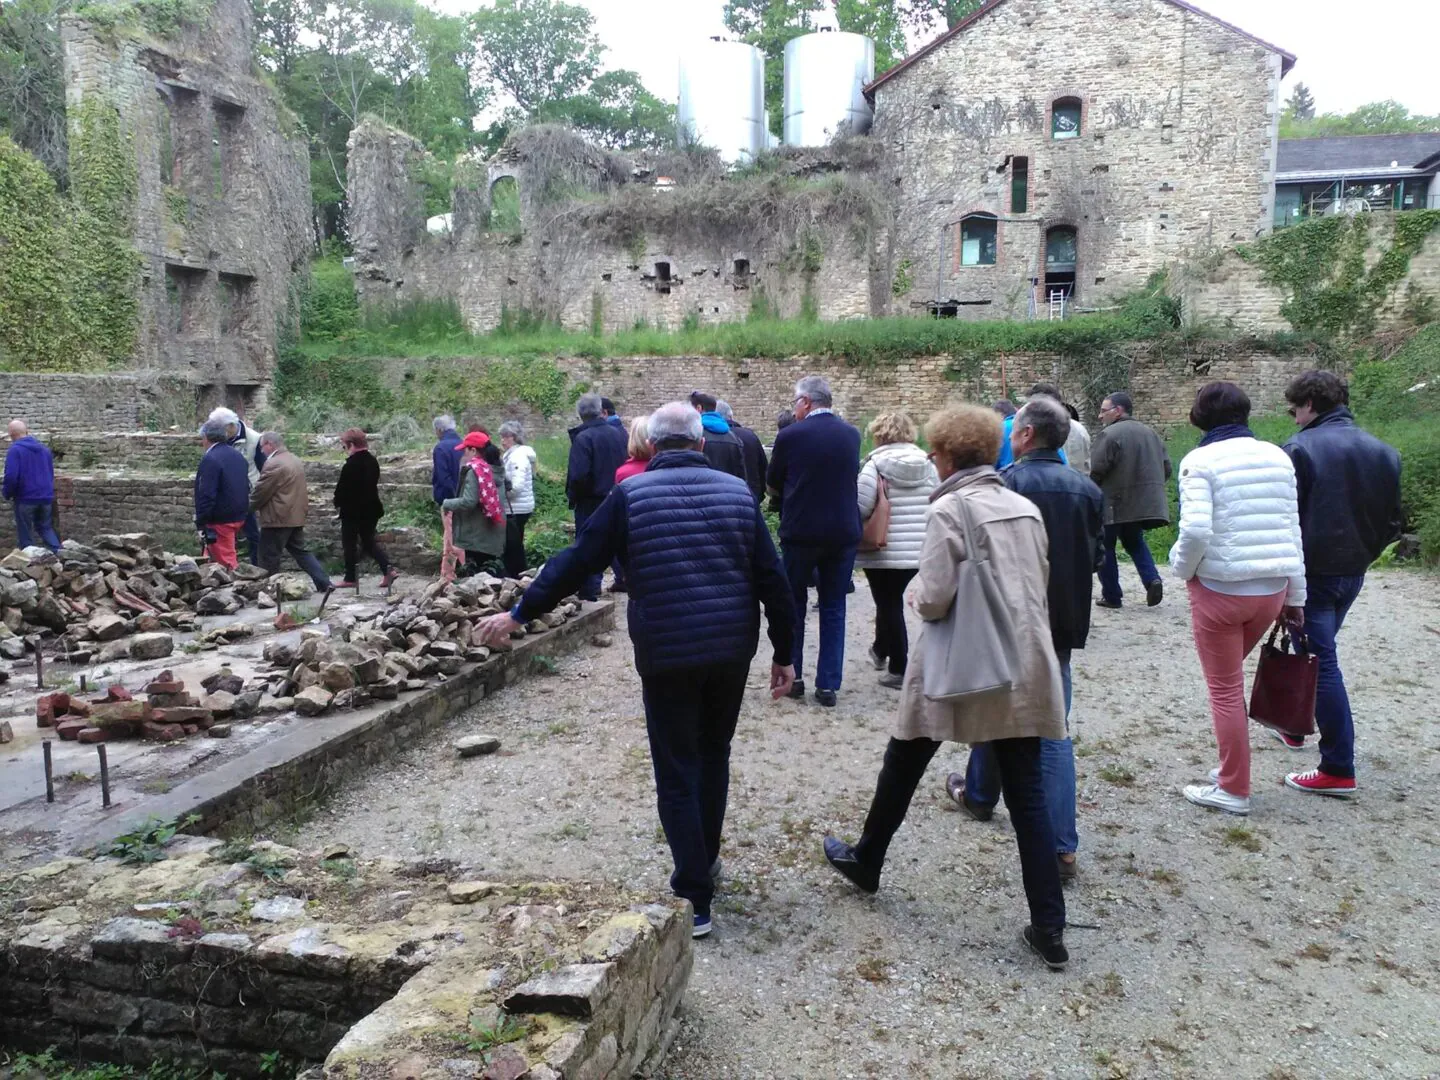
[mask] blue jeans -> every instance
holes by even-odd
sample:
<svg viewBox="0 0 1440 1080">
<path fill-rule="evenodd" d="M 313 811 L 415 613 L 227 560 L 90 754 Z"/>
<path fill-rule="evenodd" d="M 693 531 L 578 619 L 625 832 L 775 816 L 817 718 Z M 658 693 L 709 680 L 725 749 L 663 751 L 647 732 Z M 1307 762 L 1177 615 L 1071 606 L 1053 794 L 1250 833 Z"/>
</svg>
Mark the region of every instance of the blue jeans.
<svg viewBox="0 0 1440 1080">
<path fill-rule="evenodd" d="M 676 670 L 642 677 L 642 691 L 656 788 L 658 812 L 674 864 L 671 885 L 673 894 L 691 901 L 697 915 L 709 916 L 715 888 L 709 870 L 719 853 L 728 796 L 730 752 L 750 666 L 748 662 Z"/>
<path fill-rule="evenodd" d="M 603 583 L 603 572 L 586 577 L 578 591 L 579 597 L 583 600 L 593 601 L 599 598 Z M 594 512 L 598 509 L 599 503 L 593 504 L 577 504 L 574 508 L 574 514 L 577 537 Z"/>
<path fill-rule="evenodd" d="M 1076 820 L 1076 775 L 1073 742 L 1069 735 L 1069 715 L 1072 696 L 1071 651 L 1057 649 L 1065 700 L 1067 737 L 1062 740 L 1040 739 L 1040 760 L 1045 799 L 1055 835 L 1057 853 L 1070 854 L 1078 850 L 1078 834 Z M 972 747 L 966 770 L 966 797 L 972 804 L 993 809 L 1001 795 L 1001 780 L 991 744 L 981 743 Z"/>
<path fill-rule="evenodd" d="M 1129 555 L 1143 584 L 1148 585 L 1161 579 L 1144 536 L 1145 531 L 1137 522 L 1104 526 L 1104 560 L 1099 572 L 1103 600 L 1112 603 L 1120 603 L 1123 595 L 1119 579 L 1119 569 L 1116 553 L 1117 540 Z"/>
<path fill-rule="evenodd" d="M 37 536 L 53 551 L 59 551 L 60 541 L 52 525 L 52 501 L 46 501 L 15 501 L 14 506 L 18 547 L 23 548 L 32 546 Z"/>
<path fill-rule="evenodd" d="M 1316 705 L 1316 723 L 1320 733 L 1321 773 L 1342 778 L 1354 778 L 1354 736 L 1352 712 L 1338 658 L 1336 639 L 1347 614 L 1363 587 L 1365 574 L 1350 576 L 1307 575 L 1307 602 L 1305 608 L 1305 630 L 1311 650 L 1319 659 Z"/>
<path fill-rule="evenodd" d="M 819 646 L 814 688 L 838 691 L 842 683 L 846 622 L 846 596 L 852 578 L 856 546 L 830 548 L 782 543 L 782 558 L 795 602 L 796 624 L 792 661 L 797 680 L 803 678 L 803 661 L 805 624 L 808 607 L 808 586 L 813 574 L 818 574 L 817 588 L 819 607 Z"/>
</svg>

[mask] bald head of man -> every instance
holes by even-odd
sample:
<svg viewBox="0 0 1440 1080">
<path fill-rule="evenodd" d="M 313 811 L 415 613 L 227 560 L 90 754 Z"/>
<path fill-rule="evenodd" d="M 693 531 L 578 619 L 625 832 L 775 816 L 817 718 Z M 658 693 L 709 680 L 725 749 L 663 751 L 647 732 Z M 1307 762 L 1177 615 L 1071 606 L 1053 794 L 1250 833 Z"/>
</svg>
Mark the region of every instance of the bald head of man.
<svg viewBox="0 0 1440 1080">
<path fill-rule="evenodd" d="M 28 435 L 28 427 L 25 421 L 21 419 L 12 419 L 8 425 L 8 435 L 12 442 Z"/>
</svg>

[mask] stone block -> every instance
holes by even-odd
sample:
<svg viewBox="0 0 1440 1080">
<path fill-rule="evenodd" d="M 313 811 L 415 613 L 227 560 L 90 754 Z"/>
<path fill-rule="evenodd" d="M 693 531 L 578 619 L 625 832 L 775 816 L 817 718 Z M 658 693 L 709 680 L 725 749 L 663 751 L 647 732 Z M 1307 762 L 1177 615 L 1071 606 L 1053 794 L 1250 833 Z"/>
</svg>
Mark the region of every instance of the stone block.
<svg viewBox="0 0 1440 1080">
<path fill-rule="evenodd" d="M 109 734 L 107 729 L 95 727 L 84 727 L 77 732 L 76 738 L 79 743 L 92 744 L 107 741 Z"/>
<path fill-rule="evenodd" d="M 352 955 L 350 950 L 326 940 L 324 927 L 306 926 L 294 931 L 267 939 L 258 946 L 253 954 L 255 962 L 272 971 L 297 974 L 315 978 L 340 978 L 345 976 Z"/>
<path fill-rule="evenodd" d="M 209 709 L 198 707 L 175 707 L 153 710 L 151 719 L 157 723 L 172 724 L 208 723 L 214 719 L 214 715 Z"/>
<path fill-rule="evenodd" d="M 113 612 L 107 611 L 100 611 L 93 616 L 85 623 L 85 632 L 92 639 L 103 642 L 113 641 L 123 636 L 127 630 L 127 620 Z"/>
<path fill-rule="evenodd" d="M 213 724 L 208 728 L 207 734 L 212 738 L 221 739 L 226 739 L 230 737 L 232 733 L 232 729 L 230 723 L 219 723 Z"/>
<path fill-rule="evenodd" d="M 243 958 L 253 950 L 254 944 L 247 935 L 238 933 L 211 932 L 203 935 L 194 944 L 194 957 L 197 963 L 218 964 L 232 963 Z"/>
<path fill-rule="evenodd" d="M 297 693 L 294 700 L 294 705 L 296 712 L 303 716 L 315 716 L 319 715 L 329 708 L 333 699 L 333 694 L 319 686 L 311 686 Z"/>
<path fill-rule="evenodd" d="M 168 927 L 150 920 L 127 917 L 112 919 L 91 938 L 90 945 L 93 956 L 104 959 L 135 962 L 151 959 L 176 961 L 188 958 L 193 948 L 193 942 L 182 937 L 170 937 Z"/>
<path fill-rule="evenodd" d="M 497 736 L 482 734 L 477 734 L 462 737 L 456 741 L 454 745 L 459 757 L 466 758 L 493 753 L 501 747 L 501 740 Z"/>
<path fill-rule="evenodd" d="M 142 724 L 140 733 L 143 738 L 153 741 L 168 742 L 183 738 L 185 734 L 183 725 L 166 723 L 152 720 Z"/>
<path fill-rule="evenodd" d="M 507 996 L 503 1005 L 508 1013 L 553 1013 L 587 1019 L 592 1016 L 611 988 L 616 974 L 615 965 L 606 963 L 568 965 L 551 972 L 546 972 L 524 983 Z"/>
<path fill-rule="evenodd" d="M 134 996 L 81 985 L 67 994 L 52 996 L 51 1011 L 56 1018 L 84 1027 L 100 1027 L 121 1031 L 135 1023 L 140 1017 L 140 1007 Z"/>
<path fill-rule="evenodd" d="M 128 647 L 128 654 L 131 659 L 140 660 L 149 660 L 162 658 L 171 655 L 174 650 L 174 640 L 172 634 L 162 631 L 137 634 L 130 639 Z"/>
<path fill-rule="evenodd" d="M 496 883 L 484 881 L 453 882 L 447 886 L 447 896 L 451 903 L 460 904 L 470 904 L 491 896 L 502 887 Z"/>
<path fill-rule="evenodd" d="M 90 718 L 92 726 L 103 728 L 118 728 L 125 729 L 136 728 L 150 717 L 150 708 L 147 701 L 110 701 L 92 706 Z"/>
</svg>

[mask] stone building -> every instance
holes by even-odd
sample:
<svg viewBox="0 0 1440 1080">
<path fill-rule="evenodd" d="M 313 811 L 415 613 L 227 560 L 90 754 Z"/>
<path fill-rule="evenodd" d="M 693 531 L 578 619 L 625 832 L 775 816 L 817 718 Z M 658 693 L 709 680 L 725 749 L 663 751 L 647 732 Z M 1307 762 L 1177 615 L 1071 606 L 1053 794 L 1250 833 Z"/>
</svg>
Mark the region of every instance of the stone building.
<svg viewBox="0 0 1440 1080">
<path fill-rule="evenodd" d="M 873 81 L 866 90 L 875 105 L 874 138 L 884 141 L 894 156 L 898 184 L 897 259 L 906 260 L 913 286 L 897 304 L 964 317 L 1024 317 L 1056 295 L 1081 306 L 1102 306 L 1109 298 L 1142 285 L 1150 274 L 1195 253 L 1252 239 L 1272 227 L 1280 80 L 1296 58 L 1179 0 L 991 0 L 971 16 Z"/>
<path fill-rule="evenodd" d="M 292 280 L 313 250 L 307 150 L 274 93 L 259 79 L 252 59 L 253 17 L 249 0 L 217 0 L 203 7 L 205 20 L 160 35 L 137 5 L 116 5 L 110 18 L 101 0 L 90 19 L 67 17 L 62 22 L 67 111 L 73 116 L 90 102 L 115 111 L 138 168 L 134 244 L 142 259 L 140 325 L 133 368 L 195 387 L 199 407 L 223 401 L 241 410 L 259 405 L 275 364 L 277 332 L 285 320 L 299 315 L 291 309 Z"/>
</svg>

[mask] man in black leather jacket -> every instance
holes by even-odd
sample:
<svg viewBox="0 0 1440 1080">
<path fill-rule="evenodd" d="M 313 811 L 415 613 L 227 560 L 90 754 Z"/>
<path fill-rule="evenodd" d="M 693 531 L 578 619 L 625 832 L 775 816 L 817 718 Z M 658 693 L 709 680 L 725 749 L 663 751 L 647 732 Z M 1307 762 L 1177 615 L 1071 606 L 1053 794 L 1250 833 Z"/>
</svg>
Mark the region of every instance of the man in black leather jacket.
<svg viewBox="0 0 1440 1080">
<path fill-rule="evenodd" d="M 1332 371 L 1307 371 L 1291 381 L 1285 393 L 1290 412 L 1301 429 L 1283 446 L 1295 466 L 1307 582 L 1304 624 L 1311 651 L 1320 658 L 1315 718 L 1320 732 L 1320 767 L 1287 775 L 1286 785 L 1302 792 L 1347 797 L 1355 793 L 1353 718 L 1336 650 L 1336 637 L 1349 610 L 1363 587 L 1366 570 L 1402 530 L 1399 453 L 1357 426 L 1348 406 L 1348 386 Z M 1291 749 L 1302 749 L 1304 741 L 1280 736 Z"/>
</svg>

